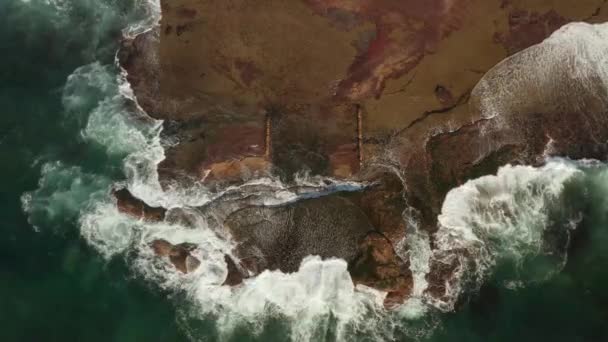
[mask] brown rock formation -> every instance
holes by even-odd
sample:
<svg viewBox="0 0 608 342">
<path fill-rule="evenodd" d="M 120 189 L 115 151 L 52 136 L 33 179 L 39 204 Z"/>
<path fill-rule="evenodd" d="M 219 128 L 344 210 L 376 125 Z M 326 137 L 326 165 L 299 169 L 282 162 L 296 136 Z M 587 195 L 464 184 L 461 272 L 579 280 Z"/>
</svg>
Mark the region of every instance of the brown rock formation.
<svg viewBox="0 0 608 342">
<path fill-rule="evenodd" d="M 152 221 L 162 221 L 165 217 L 166 209 L 159 207 L 152 207 L 132 195 L 126 188 L 115 190 L 113 190 L 113 195 L 116 199 L 118 209 L 122 212 L 137 218 Z"/>
<path fill-rule="evenodd" d="M 194 245 L 185 243 L 176 245 L 173 245 L 165 240 L 156 240 L 152 242 L 151 247 L 158 256 L 164 257 L 168 257 L 170 261 L 176 268 L 178 270 L 183 273 L 190 273 L 197 269 L 201 262 L 195 257 L 190 254 L 192 250 L 196 248 Z"/>
<path fill-rule="evenodd" d="M 352 195 L 351 198 L 361 209 L 369 219 L 373 226 L 395 246 L 401 242 L 405 236 L 406 227 L 405 222 L 402 216 L 405 210 L 407 205 L 403 196 L 403 184 L 401 179 L 393 173 L 388 171 L 381 171 L 376 174 L 368 176 L 376 182 L 364 191 Z"/>
<path fill-rule="evenodd" d="M 286 206 L 276 207 L 250 207 L 233 212 L 224 223 L 238 244 L 236 252 L 246 268 L 255 275 L 266 269 L 274 270 L 279 269 L 284 272 L 296 272 L 302 260 L 309 255 L 318 255 L 324 258 L 342 258 L 348 262 L 350 272 L 355 283 L 362 284 L 388 292 L 387 305 L 393 305 L 398 301 L 402 301 L 410 295 L 412 284 L 411 272 L 405 263 L 396 254 L 390 240 L 372 227 L 364 214 L 353 202 L 339 195 L 334 195 L 316 199 L 304 200 Z M 233 262 L 232 267 L 237 268 Z"/>
<path fill-rule="evenodd" d="M 337 196 L 328 196 L 317 199 L 306 200 L 280 207 L 247 207 L 230 214 L 224 224 L 238 244 L 237 255 L 252 273 L 257 274 L 266 269 L 274 270 L 279 269 L 284 272 L 297 272 L 302 260 L 309 255 L 318 255 L 324 258 L 340 257 L 347 261 L 353 260 L 357 254 L 359 242 L 374 229 L 360 210 L 347 199 Z"/>
<path fill-rule="evenodd" d="M 225 261 L 227 265 L 228 274 L 225 281 L 223 285 L 231 286 L 235 286 L 240 285 L 247 276 L 244 270 L 242 270 L 240 266 L 237 266 L 236 262 L 229 256 L 225 254 Z"/>
<path fill-rule="evenodd" d="M 387 292 L 387 296 L 385 300 L 385 305 L 389 308 L 402 303 L 410 296 L 413 285 L 413 279 L 408 267 L 396 254 L 390 241 L 384 236 L 376 232 L 372 232 L 363 239 L 360 245 L 359 255 L 350 263 L 349 268 L 353 281 L 357 284 L 363 284 L 367 286 Z"/>
<path fill-rule="evenodd" d="M 166 257 L 174 265 L 176 269 L 185 274 L 193 272 L 200 266 L 201 262 L 199 259 L 191 255 L 191 251 L 197 247 L 191 244 L 185 243 L 174 245 L 165 240 L 154 240 L 150 246 L 156 255 L 160 257 Z M 222 285 L 232 286 L 236 286 L 242 283 L 247 276 L 246 272 L 229 256 L 225 254 L 224 258 L 227 265 L 228 273 L 226 279 Z"/>
<path fill-rule="evenodd" d="M 252 2 L 240 0 L 199 2 L 190 0 L 162 1 L 163 17 L 159 31 L 151 31 L 125 44 L 120 55 L 140 103 L 153 116 L 174 125 L 181 142 L 167 151 L 167 158 L 159 168 L 165 177 L 203 177 L 208 171 L 229 168 L 226 179 L 255 177 L 269 168 L 258 161 L 253 168 L 250 157 L 267 159 L 287 175 L 307 168 L 314 173 L 350 177 L 359 171 L 359 155 L 366 162 L 382 156 L 387 143 L 395 132 L 406 134 L 409 139 L 420 143 L 432 128 L 467 124 L 472 114 L 464 108 L 468 94 L 485 72 L 504 57 L 539 42 L 564 23 L 575 20 L 601 21 L 605 14 L 603 0 L 566 1 L 438 0 L 427 1 L 411 0 L 397 3 L 392 1 L 306 0 L 289 2 L 270 0 Z M 362 108 L 361 125 L 357 125 L 358 108 Z M 364 144 L 357 145 L 359 127 Z"/>
<path fill-rule="evenodd" d="M 395 251 L 406 236 L 403 212 L 409 205 L 427 231 L 436 231 L 436 219 L 446 192 L 469 179 L 491 173 L 504 163 L 539 163 L 545 154 L 595 158 L 606 154 L 606 102 L 592 93 L 599 83 L 591 77 L 588 84 L 575 83 L 564 66 L 555 66 L 540 87 L 533 74 L 544 66 L 528 62 L 542 57 L 544 52 L 534 48 L 507 61 L 483 75 L 504 58 L 540 42 L 566 22 L 586 20 L 594 23 L 608 18 L 604 0 L 563 1 L 559 0 L 326 0 L 259 0 L 161 1 L 163 17 L 159 28 L 124 43 L 119 57 L 141 105 L 153 117 L 165 120 L 165 135 L 180 142 L 166 150 L 167 158 L 158 166 L 161 177 L 204 179 L 209 185 L 237 182 L 274 173 L 289 179 L 302 169 L 316 174 L 369 181 L 375 184 L 359 194 L 324 197 L 271 208 L 252 206 L 226 214 L 225 226 L 239 245 L 236 252 L 244 268 L 255 275 L 265 269 L 296 270 L 302 258 L 309 254 L 347 259 L 354 281 L 388 291 L 387 306 L 404 301 L 411 290 L 411 276 L 407 263 Z M 433 262 L 429 290 L 437 299 L 445 295 L 446 282 L 461 265 L 449 258 Z M 140 218 L 153 210 L 126 196 L 118 206 Z M 240 264 L 227 257 L 228 285 L 238 284 L 244 279 Z M 488 100 L 503 105 L 493 117 L 487 110 Z M 187 256 L 182 248 L 175 253 L 180 268 Z"/>
</svg>

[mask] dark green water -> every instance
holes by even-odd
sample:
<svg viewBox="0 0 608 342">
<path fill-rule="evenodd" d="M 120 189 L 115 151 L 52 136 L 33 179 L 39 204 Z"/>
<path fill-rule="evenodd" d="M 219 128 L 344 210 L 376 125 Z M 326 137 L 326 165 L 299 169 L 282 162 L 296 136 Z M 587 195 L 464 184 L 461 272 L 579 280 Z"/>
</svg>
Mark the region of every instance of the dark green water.
<svg viewBox="0 0 608 342">
<path fill-rule="evenodd" d="M 0 328 L 0 341 L 160 341 L 185 340 L 175 322 L 175 312 L 163 294 L 152 290 L 143 282 L 132 278 L 122 259 L 107 263 L 81 239 L 74 214 L 64 213 L 55 219 L 40 223 L 39 232 L 35 231 L 21 208 L 20 195 L 37 187 L 41 165 L 46 161 L 58 160 L 93 171 L 120 177 L 120 168 L 79 138 L 79 125 L 66 122 L 61 99 L 62 89 L 68 75 L 81 65 L 96 61 L 112 65 L 117 41 L 124 26 L 141 15 L 131 0 L 98 0 L 65 2 L 74 7 L 61 12 L 39 0 L 24 4 L 19 0 L 2 0 L 0 6 L 0 175 L 3 180 L 0 192 Z"/>
<path fill-rule="evenodd" d="M 128 256 L 105 259 L 80 236 L 78 213 L 113 181 L 123 179 L 121 151 L 111 153 L 82 136 L 88 119 L 81 114 L 88 112 L 108 95 L 96 88 L 78 88 L 87 100 L 68 111 L 62 98 L 67 78 L 80 66 L 98 62 L 111 76 L 118 72 L 112 65 L 122 28 L 145 17 L 142 3 L 135 0 L 85 0 L 57 1 L 59 7 L 42 0 L 1 0 L 0 8 L 0 177 L 3 181 L 0 193 L 0 341 L 178 341 L 191 339 L 214 341 L 218 337 L 212 317 L 202 317 L 201 321 L 184 326 L 178 309 L 182 301 L 135 275 L 128 265 Z M 589 174 L 576 184 L 566 198 L 585 213 L 582 225 L 574 236 L 568 262 L 563 271 L 545 282 L 511 290 L 501 285 L 499 272 L 454 313 L 439 315 L 440 324 L 425 341 L 608 341 L 608 228 L 608 177 L 603 176 L 606 167 L 584 171 Z M 276 320 L 267 322 L 259 335 L 254 336 L 245 325 L 228 338 L 237 341 L 259 340 L 270 341 L 288 340 L 289 324 Z M 26 215 L 22 208 L 21 195 L 42 187 L 35 201 L 36 207 Z M 61 171 L 40 182 L 43 165 L 57 165 Z M 327 340 L 332 340 L 331 319 L 327 326 L 316 327 Z M 408 334 L 397 332 L 398 340 Z"/>
</svg>

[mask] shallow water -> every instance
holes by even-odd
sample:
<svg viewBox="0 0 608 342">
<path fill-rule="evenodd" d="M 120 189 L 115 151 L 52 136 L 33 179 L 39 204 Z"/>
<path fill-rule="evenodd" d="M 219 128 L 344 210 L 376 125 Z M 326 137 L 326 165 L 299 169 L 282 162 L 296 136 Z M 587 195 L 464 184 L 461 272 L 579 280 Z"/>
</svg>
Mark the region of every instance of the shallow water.
<svg viewBox="0 0 608 342">
<path fill-rule="evenodd" d="M 414 339 L 426 341 L 597 341 L 608 340 L 608 296 L 605 292 L 608 256 L 608 167 L 602 164 L 553 160 L 543 169 L 504 167 L 497 176 L 475 180 L 452 192 L 444 206 L 442 223 L 447 229 L 470 228 L 462 244 L 476 252 L 482 266 L 463 275 L 463 295 L 452 312 L 442 313 L 422 297 L 401 312 L 385 313 L 374 303 L 377 294 L 351 287 L 343 262 L 308 259 L 297 274 L 268 273 L 235 294 L 217 285 L 224 273 L 221 255 L 231 247 L 213 239 L 206 230 L 186 233 L 180 226 L 143 224 L 118 215 L 109 201 L 108 188 L 119 180 L 148 202 L 180 207 L 208 201 L 214 196 L 201 189 L 189 194 L 179 190 L 163 194 L 150 168 L 162 157 L 157 122 L 142 122 L 126 107 L 125 89 L 113 60 L 123 28 L 143 29 L 154 10 L 147 2 L 135 0 L 5 0 L 0 3 L 0 50 L 0 146 L 2 186 L 0 216 L 0 339 L 7 341 L 61 340 L 147 341 L 214 340 L 250 341 L 259 340 L 353 340 Z M 219 260 L 189 277 L 179 277 L 140 248 L 152 238 L 160 236 L 174 242 L 195 241 L 207 260 Z M 293 200 L 294 194 L 282 190 L 262 198 L 267 204 Z M 429 257 L 424 237 L 411 249 L 418 251 L 420 273 Z M 473 189 L 495 201 L 474 201 Z M 479 216 L 479 212 L 500 213 L 494 209 L 508 210 L 509 215 Z M 470 233 L 484 244 L 471 244 Z M 446 238 L 445 251 L 456 246 Z M 468 203 L 467 207 L 454 207 L 449 203 Z M 308 185 L 315 187 L 315 180 L 305 179 Z M 282 188 L 268 179 L 264 184 Z M 342 190 L 357 184 L 338 185 Z"/>
</svg>

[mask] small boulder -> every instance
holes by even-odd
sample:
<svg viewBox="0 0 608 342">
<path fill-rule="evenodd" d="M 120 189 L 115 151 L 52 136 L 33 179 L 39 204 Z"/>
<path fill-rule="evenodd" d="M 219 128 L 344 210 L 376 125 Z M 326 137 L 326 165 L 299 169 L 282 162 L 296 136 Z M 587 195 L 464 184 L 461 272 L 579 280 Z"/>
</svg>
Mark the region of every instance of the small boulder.
<svg viewBox="0 0 608 342">
<path fill-rule="evenodd" d="M 226 279 L 222 285 L 235 286 L 240 285 L 247 276 L 244 271 L 240 268 L 230 256 L 226 255 L 225 254 L 224 258 L 227 265 L 228 273 Z"/>
<path fill-rule="evenodd" d="M 117 201 L 117 206 L 119 211 L 137 218 L 156 222 L 164 220 L 166 212 L 166 209 L 161 207 L 153 207 L 146 204 L 146 203 L 132 195 L 125 187 L 112 192 Z"/>
<path fill-rule="evenodd" d="M 183 273 L 190 273 L 194 271 L 199 267 L 201 262 L 195 257 L 191 255 L 191 251 L 197 247 L 193 244 L 185 243 L 174 245 L 165 240 L 160 239 L 152 241 L 151 247 L 154 251 L 156 255 L 163 257 L 168 257 L 170 261 L 177 269 Z"/>
<path fill-rule="evenodd" d="M 395 252 L 393 247 L 389 240 L 384 236 L 376 232 L 372 232 L 360 243 L 360 253 L 356 259 L 349 264 L 349 270 L 355 284 L 362 284 L 388 293 L 384 303 L 386 307 L 393 307 L 403 303 L 411 293 L 413 285 L 413 280 L 411 272 L 407 266 Z"/>
</svg>

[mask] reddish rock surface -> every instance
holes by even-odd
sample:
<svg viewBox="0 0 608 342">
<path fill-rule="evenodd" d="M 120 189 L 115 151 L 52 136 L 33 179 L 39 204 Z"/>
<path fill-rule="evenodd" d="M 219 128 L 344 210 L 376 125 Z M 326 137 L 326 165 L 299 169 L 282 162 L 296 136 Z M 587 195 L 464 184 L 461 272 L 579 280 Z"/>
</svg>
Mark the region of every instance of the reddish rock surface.
<svg viewBox="0 0 608 342">
<path fill-rule="evenodd" d="M 326 17 L 336 25 L 351 29 L 365 21 L 371 22 L 374 27 L 373 38 L 366 41 L 360 49 L 359 54 L 349 68 L 347 77 L 341 81 L 338 87 L 337 96 L 344 96 L 353 100 L 359 100 L 371 97 L 380 97 L 384 89 L 386 80 L 390 78 L 398 78 L 409 72 L 424 58 L 425 54 L 434 52 L 438 43 L 452 32 L 460 28 L 471 1 L 467 0 L 431 0 L 427 1 L 413 0 L 396 1 L 386 0 L 373 0 L 361 1 L 339 0 L 328 1 L 322 0 L 306 0 L 318 14 Z"/>
<path fill-rule="evenodd" d="M 271 173 L 287 180 L 300 171 L 346 179 L 365 180 L 375 184 L 359 194 L 343 196 L 331 203 L 338 211 L 304 217 L 319 230 L 308 231 L 303 227 L 287 232 L 273 226 L 278 235 L 259 235 L 258 227 L 266 227 L 265 214 L 285 224 L 292 213 L 308 209 L 323 213 L 327 199 L 305 201 L 278 208 L 248 208 L 226 217 L 226 228 L 237 240 L 240 264 L 227 257 L 229 273 L 226 285 L 242 283 L 241 266 L 255 275 L 266 268 L 294 271 L 305 254 L 315 253 L 327 257 L 345 257 L 355 282 L 388 291 L 387 307 L 402 302 L 411 292 L 412 280 L 407 263 L 394 250 L 406 237 L 405 209 L 430 233 L 437 229 L 436 219 L 446 192 L 471 178 L 491 173 L 504 163 L 538 164 L 547 153 L 575 158 L 605 156 L 606 124 L 598 115 L 607 107 L 556 68 L 541 90 L 534 78 L 525 78 L 539 68 L 526 69 L 519 55 L 484 74 L 504 58 L 540 42 L 566 22 L 586 20 L 594 23 L 608 19 L 605 0 L 564 1 L 560 0 L 321 0 L 209 0 L 161 1 L 163 17 L 159 28 L 124 43 L 119 56 L 141 105 L 153 117 L 165 120 L 165 135 L 180 142 L 166 150 L 166 159 L 158 166 L 162 179 L 202 179 L 210 185 L 233 184 Z M 451 277 L 461 265 L 454 259 L 433 260 L 428 290 L 435 298 L 443 298 Z M 344 229 L 352 239 L 336 241 L 327 222 L 333 222 L 342 210 L 355 212 L 362 231 Z M 489 117 L 482 101 L 499 98 L 514 105 L 502 108 L 501 116 Z M 148 209 L 129 197 L 118 206 L 138 217 L 145 217 Z M 321 246 L 331 241 L 333 250 L 313 247 L 294 252 L 302 241 L 309 243 L 311 238 Z M 173 251 L 178 269 L 183 269 L 188 249 Z M 501 94 L 505 80 L 514 79 L 517 91 Z M 569 106 L 564 99 L 575 94 L 586 106 Z M 533 49 L 526 58 L 536 61 L 542 52 Z M 527 71 L 502 75 L 510 67 Z M 175 247 L 158 247 L 168 256 Z M 520 100 L 529 98 L 541 99 L 532 103 Z"/>
<path fill-rule="evenodd" d="M 408 298 L 411 292 L 413 284 L 412 276 L 407 265 L 396 254 L 390 241 L 384 236 L 375 231 L 364 238 L 361 243 L 359 255 L 349 264 L 349 271 L 355 283 L 364 285 L 387 292 L 387 296 L 385 300 L 385 306 L 392 307 L 401 303 Z"/>
<path fill-rule="evenodd" d="M 509 28 L 507 32 L 503 32 L 496 33 L 495 37 L 496 41 L 502 44 L 507 50 L 509 54 L 515 53 L 535 44 L 542 42 L 547 36 L 568 22 L 565 18 L 559 15 L 555 10 L 551 10 L 545 13 L 530 12 L 525 10 L 516 10 L 510 12 L 508 20 Z"/>
<path fill-rule="evenodd" d="M 191 255 L 191 251 L 197 247 L 191 244 L 186 243 L 174 245 L 165 240 L 156 240 L 152 242 L 151 247 L 158 256 L 164 257 L 168 257 L 169 261 L 176 267 L 176 269 L 183 273 L 189 273 L 194 271 L 200 266 L 200 261 L 195 257 Z"/>
<path fill-rule="evenodd" d="M 605 19 L 604 0 L 561 1 L 521 0 L 409 0 L 403 1 L 301 0 L 290 2 L 267 0 L 252 3 L 244 0 L 210 1 L 177 0 L 161 2 L 163 13 L 161 27 L 124 43 L 120 58 L 142 106 L 153 117 L 167 120 L 167 125 L 173 125 L 181 143 L 168 149 L 166 159 L 160 167 L 163 178 L 202 177 L 216 165 L 222 170 L 228 162 L 232 170 L 252 170 L 247 158 L 262 158 L 269 163 L 250 172 L 229 171 L 225 177 L 246 179 L 267 171 L 269 165 L 288 177 L 294 172 L 307 169 L 315 173 L 347 178 L 356 175 L 361 167 L 384 154 L 386 144 L 395 133 L 408 132 L 407 137 L 419 143 L 432 129 L 448 124 L 456 126 L 469 122 L 472 114 L 464 108 L 470 92 L 485 72 L 505 57 L 541 41 L 564 23 L 576 20 L 600 21 Z M 428 120 L 428 116 L 437 113 L 446 114 Z"/>
</svg>

